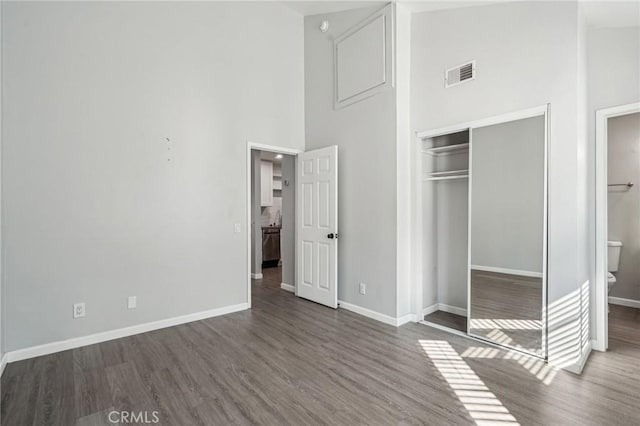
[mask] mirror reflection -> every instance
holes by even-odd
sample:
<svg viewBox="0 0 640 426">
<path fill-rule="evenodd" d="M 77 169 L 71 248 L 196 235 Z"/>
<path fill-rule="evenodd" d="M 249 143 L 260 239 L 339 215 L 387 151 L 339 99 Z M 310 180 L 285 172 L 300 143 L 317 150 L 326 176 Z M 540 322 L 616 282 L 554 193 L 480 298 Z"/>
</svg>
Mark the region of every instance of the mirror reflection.
<svg viewBox="0 0 640 426">
<path fill-rule="evenodd" d="M 472 134 L 471 171 L 472 180 L 470 214 L 470 303 L 469 334 L 540 356 L 544 356 L 545 326 L 543 322 L 545 290 L 545 202 L 545 130 L 544 115 L 475 129 Z"/>
</svg>

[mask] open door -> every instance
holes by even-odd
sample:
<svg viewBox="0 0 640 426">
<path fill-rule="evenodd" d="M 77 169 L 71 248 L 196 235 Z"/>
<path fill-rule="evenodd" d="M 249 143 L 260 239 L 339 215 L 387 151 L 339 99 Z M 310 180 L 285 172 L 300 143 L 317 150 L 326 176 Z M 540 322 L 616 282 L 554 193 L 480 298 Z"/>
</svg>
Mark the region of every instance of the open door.
<svg viewBox="0 0 640 426">
<path fill-rule="evenodd" d="M 296 295 L 333 308 L 337 308 L 337 254 L 338 222 L 337 213 L 338 179 L 337 168 L 338 154 L 337 145 L 306 152 L 298 155 L 296 200 L 297 208 L 296 256 L 297 260 Z"/>
</svg>

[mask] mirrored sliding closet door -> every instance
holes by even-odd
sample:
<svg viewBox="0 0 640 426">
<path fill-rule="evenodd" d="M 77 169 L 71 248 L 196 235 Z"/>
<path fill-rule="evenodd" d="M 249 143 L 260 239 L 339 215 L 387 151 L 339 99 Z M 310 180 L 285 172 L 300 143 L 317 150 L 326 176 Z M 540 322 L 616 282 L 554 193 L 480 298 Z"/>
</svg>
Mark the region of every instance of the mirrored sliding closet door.
<svg viewBox="0 0 640 426">
<path fill-rule="evenodd" d="M 469 281 L 469 308 L 468 331 L 471 335 L 542 357 L 546 356 L 546 246 L 546 114 L 472 129 L 470 158 Z"/>
</svg>

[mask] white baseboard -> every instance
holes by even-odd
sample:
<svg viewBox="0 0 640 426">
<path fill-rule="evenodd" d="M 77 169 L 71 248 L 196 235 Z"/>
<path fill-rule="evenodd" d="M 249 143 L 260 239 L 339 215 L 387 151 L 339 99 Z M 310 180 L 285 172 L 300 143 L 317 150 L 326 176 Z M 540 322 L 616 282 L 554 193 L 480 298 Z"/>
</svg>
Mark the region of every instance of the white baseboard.
<svg viewBox="0 0 640 426">
<path fill-rule="evenodd" d="M 438 309 L 438 303 L 433 304 L 433 305 L 423 308 L 421 321 L 422 320 L 423 320 L 425 316 L 437 311 Z"/>
<path fill-rule="evenodd" d="M 261 279 L 263 278 L 263 274 L 262 273 L 254 274 L 256 273 L 252 273 L 250 274 L 252 279 Z"/>
<path fill-rule="evenodd" d="M 408 314 L 401 317 L 396 318 L 396 326 L 398 326 L 398 327 L 410 322 L 417 322 L 417 319 L 415 314 Z"/>
<path fill-rule="evenodd" d="M 466 317 L 467 315 L 467 309 L 440 303 L 438 305 L 438 310 Z"/>
<path fill-rule="evenodd" d="M 294 293 L 295 293 L 295 286 L 289 284 L 283 283 L 280 284 L 281 289 Z"/>
<path fill-rule="evenodd" d="M 589 357 L 592 350 L 593 342 L 592 340 L 587 341 L 582 349 L 581 355 L 577 362 L 573 364 L 564 367 L 564 369 L 570 372 L 575 374 L 580 375 Z"/>
<path fill-rule="evenodd" d="M 493 272 L 507 274 L 520 276 L 531 277 L 542 278 L 542 273 L 540 272 L 521 270 L 503 268 L 487 266 L 477 265 L 471 265 L 471 269 L 474 270 L 489 272 Z"/>
<path fill-rule="evenodd" d="M 409 315 L 400 318 L 396 318 L 386 315 L 377 312 L 363 307 L 339 300 L 338 303 L 339 307 L 341 308 L 364 316 L 396 327 L 410 321 L 410 319 L 406 320 L 406 317 L 413 316 Z M 400 325 L 401 321 L 406 321 L 401 323 Z"/>
<path fill-rule="evenodd" d="M 248 309 L 248 303 L 240 303 L 242 304 L 233 305 L 185 315 L 137 325 L 93 334 L 21 349 L 5 353 L 6 363 L 13 362 L 85 346 L 160 329 L 191 322 L 227 314 Z"/>
<path fill-rule="evenodd" d="M 624 306 L 636 308 L 640 308 L 640 301 L 637 300 L 621 298 L 609 296 L 608 299 L 608 303 L 611 304 Z"/>
<path fill-rule="evenodd" d="M 421 321 L 425 318 L 423 317 L 437 311 L 442 311 L 459 315 L 467 317 L 467 309 L 454 306 L 448 305 L 441 303 L 436 303 L 423 309 Z"/>
<path fill-rule="evenodd" d="M 2 354 L 1 358 L 0 359 L 0 377 L 1 377 L 8 362 L 7 361 L 7 354 Z"/>
</svg>

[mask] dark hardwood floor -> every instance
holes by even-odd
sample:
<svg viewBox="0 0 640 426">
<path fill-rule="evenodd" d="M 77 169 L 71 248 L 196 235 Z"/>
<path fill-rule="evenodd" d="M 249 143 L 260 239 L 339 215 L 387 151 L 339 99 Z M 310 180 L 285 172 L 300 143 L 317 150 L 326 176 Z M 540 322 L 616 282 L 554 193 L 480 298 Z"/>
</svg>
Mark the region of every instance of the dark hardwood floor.
<svg viewBox="0 0 640 426">
<path fill-rule="evenodd" d="M 467 331 L 467 317 L 447 312 L 438 310 L 429 314 L 424 316 L 424 320 L 432 323 L 446 327 L 466 333 Z"/>
<path fill-rule="evenodd" d="M 256 279 L 252 280 L 252 288 L 264 290 L 269 289 L 279 289 L 282 282 L 282 266 L 277 266 L 279 267 L 262 268 L 263 279 Z"/>
<path fill-rule="evenodd" d="M 611 352 L 593 354 L 582 376 L 555 370 L 538 360 L 508 353 L 419 324 L 408 324 L 398 329 L 343 310 L 333 310 L 298 298 L 280 288 L 277 276 L 266 275 L 264 279 L 253 282 L 253 309 L 10 364 L 1 379 L 1 425 L 110 425 L 108 416 L 111 411 L 156 412 L 161 425 L 222 425 L 229 424 L 302 425 L 310 424 L 429 425 L 499 424 L 504 425 L 636 425 L 640 420 L 640 344 L 616 339 L 616 327 L 638 330 L 638 314 L 617 315 L 617 307 L 612 307 Z M 624 320 L 628 325 L 615 325 Z"/>
</svg>

